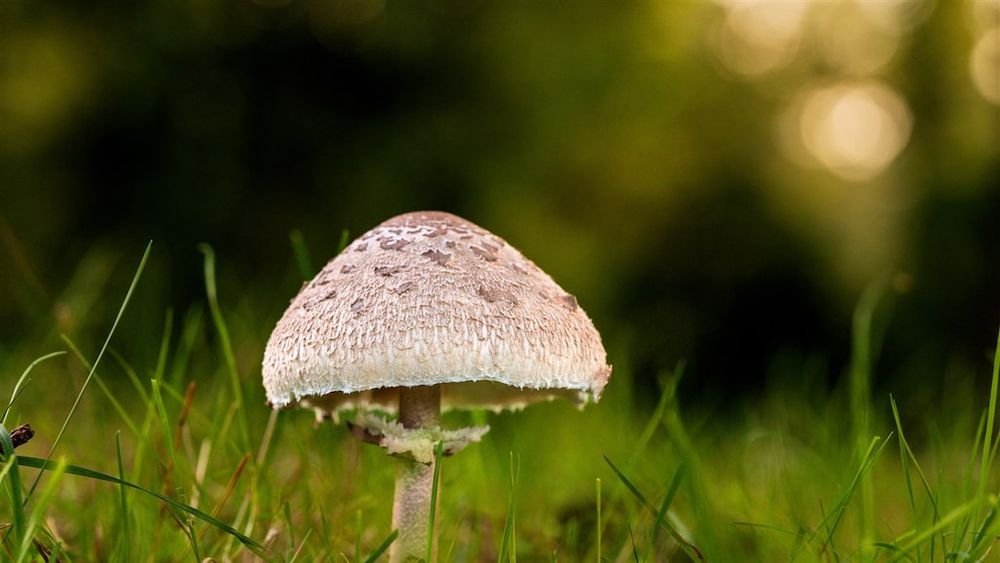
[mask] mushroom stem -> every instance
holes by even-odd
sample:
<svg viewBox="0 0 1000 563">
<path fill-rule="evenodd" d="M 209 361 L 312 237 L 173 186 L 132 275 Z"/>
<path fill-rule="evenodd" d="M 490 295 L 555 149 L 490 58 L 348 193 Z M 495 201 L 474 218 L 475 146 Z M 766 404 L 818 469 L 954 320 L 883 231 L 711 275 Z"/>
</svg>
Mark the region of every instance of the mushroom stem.
<svg viewBox="0 0 1000 563">
<path fill-rule="evenodd" d="M 401 460 L 397 472 L 395 487 L 392 526 L 400 533 L 390 550 L 390 563 L 402 563 L 411 558 L 423 558 L 426 554 L 434 468 L 434 463 L 425 464 L 409 460 Z M 441 396 L 439 386 L 415 386 L 399 388 L 399 421 L 406 428 L 421 428 L 439 425 Z"/>
</svg>

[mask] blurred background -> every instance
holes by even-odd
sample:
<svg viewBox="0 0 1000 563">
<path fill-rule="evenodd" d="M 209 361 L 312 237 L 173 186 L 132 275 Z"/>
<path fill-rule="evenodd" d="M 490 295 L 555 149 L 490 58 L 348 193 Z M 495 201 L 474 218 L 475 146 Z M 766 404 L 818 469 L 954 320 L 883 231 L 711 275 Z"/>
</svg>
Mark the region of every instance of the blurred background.
<svg viewBox="0 0 1000 563">
<path fill-rule="evenodd" d="M 661 371 L 688 361 L 682 394 L 687 404 L 751 401 L 776 377 L 810 377 L 781 385 L 834 386 L 850 358 L 851 312 L 864 288 L 875 282 L 888 288 L 876 382 L 900 393 L 918 387 L 931 396 L 951 378 L 986 378 L 1000 316 L 1000 8 L 996 1 L 763 2 L 747 1 L 564 4 L 443 0 L 390 3 L 379 0 L 245 0 L 55 5 L 6 0 L 0 4 L 0 355 L 21 367 L 62 331 L 93 349 L 105 333 L 147 239 L 154 240 L 152 257 L 115 345 L 141 364 L 154 364 L 166 310 L 176 313 L 171 332 L 178 338 L 203 311 L 205 291 L 198 242 L 210 243 L 218 256 L 219 288 L 244 373 L 257 375 L 265 338 L 301 283 L 288 235 L 300 229 L 317 267 L 335 254 L 344 228 L 354 237 L 395 213 L 439 208 L 464 216 L 510 241 L 577 297 L 607 339 L 611 363 L 626 367 L 612 385 L 633 386 L 641 403 Z"/>
</svg>

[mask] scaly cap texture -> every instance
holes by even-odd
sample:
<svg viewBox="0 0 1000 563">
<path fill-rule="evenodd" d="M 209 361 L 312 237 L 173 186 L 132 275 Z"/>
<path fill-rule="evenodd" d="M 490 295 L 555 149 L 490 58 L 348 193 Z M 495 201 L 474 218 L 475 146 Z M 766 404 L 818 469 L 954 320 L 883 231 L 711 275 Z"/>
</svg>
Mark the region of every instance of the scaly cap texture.
<svg viewBox="0 0 1000 563">
<path fill-rule="evenodd" d="M 535 401 L 567 396 L 581 402 L 598 399 L 611 373 L 599 334 L 574 297 L 560 288 L 548 275 L 499 237 L 457 216 L 441 212 L 414 212 L 391 218 L 355 240 L 298 293 L 274 330 L 264 351 L 263 380 L 270 403 L 277 408 L 295 402 L 330 413 L 357 406 L 372 406 L 393 411 L 398 387 L 442 384 L 442 408 L 518 408 Z"/>
</svg>

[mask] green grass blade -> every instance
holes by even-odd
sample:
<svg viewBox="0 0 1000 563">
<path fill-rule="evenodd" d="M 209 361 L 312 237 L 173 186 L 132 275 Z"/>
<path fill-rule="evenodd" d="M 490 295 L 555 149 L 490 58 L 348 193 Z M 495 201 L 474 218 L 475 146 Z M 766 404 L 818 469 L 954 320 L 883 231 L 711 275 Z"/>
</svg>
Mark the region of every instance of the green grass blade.
<svg viewBox="0 0 1000 563">
<path fill-rule="evenodd" d="M 685 466 L 681 463 L 678 467 L 673 476 L 667 492 L 657 513 L 653 528 L 653 539 L 655 540 L 656 534 L 660 528 L 662 523 L 677 492 L 683 479 Z"/>
<path fill-rule="evenodd" d="M 661 393 L 657 405 L 639 437 L 628 461 L 626 468 L 630 471 L 634 469 L 636 464 L 653 436 L 656 429 L 660 427 L 661 422 L 669 404 L 672 402 L 673 396 L 672 392 L 665 392 L 668 386 L 664 385 L 665 391 Z M 684 368 L 683 363 L 679 363 L 673 372 L 676 374 L 675 379 L 679 380 Z"/>
<path fill-rule="evenodd" d="M 973 541 L 971 546 L 970 551 L 975 552 L 980 548 L 980 542 L 992 536 L 989 532 L 990 528 L 997 522 L 997 506 L 995 497 L 989 497 L 991 504 L 990 510 L 988 512 L 979 528 L 973 537 Z"/>
<path fill-rule="evenodd" d="M 314 268 L 310 253 L 301 230 L 295 229 L 289 233 L 289 238 L 292 248 L 301 276 L 303 280 L 309 280 L 313 278 L 316 272 Z"/>
<path fill-rule="evenodd" d="M 270 447 L 274 437 L 280 411 L 276 409 L 272 409 L 269 415 L 257 454 L 256 458 L 256 462 L 259 467 L 264 465 L 270 451 Z"/>
<path fill-rule="evenodd" d="M 599 478 L 595 479 L 596 498 L 596 540 L 597 562 L 600 563 L 602 559 L 602 540 L 603 522 L 601 516 L 601 479 Z"/>
<path fill-rule="evenodd" d="M 997 407 L 998 384 L 1000 384 L 1000 332 L 998 332 L 997 344 L 994 353 L 994 358 L 989 403 L 982 454 L 980 477 L 978 491 L 979 495 L 984 495 L 988 481 L 989 471 L 991 463 L 991 448 L 993 444 L 993 436 Z"/>
<path fill-rule="evenodd" d="M 510 519 L 510 555 L 509 559 L 510 563 L 516 563 L 517 559 L 517 541 L 516 510 L 517 486 L 520 464 L 520 459 L 519 454 L 515 457 L 512 451 L 510 460 L 511 466 L 511 479 L 510 483 L 511 487 L 511 495 L 510 500 L 511 504 Z"/>
<path fill-rule="evenodd" d="M 907 542 L 901 546 L 891 561 L 897 561 L 905 556 L 912 551 L 918 546 L 924 543 L 934 535 L 954 523 L 967 516 L 985 504 L 992 503 L 995 507 L 996 503 L 996 498 L 979 497 L 972 500 L 954 509 L 946 515 L 941 518 L 935 525 L 917 534 Z"/>
<path fill-rule="evenodd" d="M 342 229 L 340 239 L 339 238 L 336 254 L 340 254 L 346 247 L 350 241 L 349 238 L 349 229 Z"/>
<path fill-rule="evenodd" d="M 229 332 L 220 308 L 217 295 L 215 268 L 215 256 L 212 247 L 204 243 L 199 245 L 199 249 L 204 255 L 204 271 L 206 292 L 213 321 L 219 337 L 225 363 L 229 377 L 234 400 L 238 413 L 238 424 L 242 442 L 241 446 L 244 453 L 251 451 L 247 416 L 244 407 L 242 388 L 230 337 Z"/>
<path fill-rule="evenodd" d="M 502 563 L 506 559 L 512 562 L 516 562 L 516 547 L 515 524 L 516 505 L 515 501 L 516 491 L 516 473 L 513 450 L 510 454 L 511 490 L 509 498 L 507 513 L 501 539 L 500 549 L 498 556 L 498 563 Z"/>
<path fill-rule="evenodd" d="M 701 477 L 703 472 L 700 457 L 686 430 L 677 396 L 677 390 L 683 374 L 684 363 L 678 363 L 677 367 L 663 382 L 664 393 L 670 397 L 663 420 L 663 425 L 672 444 L 681 461 L 686 466 L 687 486 L 690 496 L 690 505 L 699 528 L 699 552 L 704 558 L 722 561 L 732 559 L 734 554 L 728 553 L 727 544 L 721 539 L 717 522 L 724 517 L 717 508 L 709 488 Z"/>
<path fill-rule="evenodd" d="M 884 283 L 876 282 L 865 289 L 855 309 L 852 321 L 852 351 L 850 375 L 850 410 L 857 451 L 860 459 L 864 459 L 866 446 L 872 433 L 871 372 L 873 359 L 872 344 L 872 326 L 874 314 L 884 292 Z M 870 474 L 863 474 L 859 484 L 861 496 L 861 518 L 862 544 L 869 543 L 874 536 L 875 509 L 874 487 Z"/>
<path fill-rule="evenodd" d="M 110 389 L 103 381 L 98 373 L 94 370 L 93 375 L 93 379 L 108 399 L 112 406 L 122 419 L 131 432 L 138 437 L 142 438 L 140 431 L 125 409 L 117 399 Z M 90 371 L 93 367 L 72 340 L 66 334 L 61 334 L 60 338 L 70 349 L 84 368 Z"/>
<path fill-rule="evenodd" d="M 831 511 L 825 516 L 821 524 L 828 531 L 820 549 L 821 553 L 827 550 L 832 544 L 834 534 L 839 526 L 847 506 L 855 491 L 876 461 L 889 440 L 883 440 L 879 437 L 874 437 L 867 448 L 861 464 L 847 489 L 842 495 Z M 813 538 L 812 536 L 804 543 L 808 545 Z"/>
<path fill-rule="evenodd" d="M 430 511 L 428 525 L 428 535 L 425 560 L 428 563 L 434 563 L 432 558 L 434 551 L 436 510 L 437 506 L 438 492 L 441 470 L 441 463 L 443 456 L 443 442 L 438 442 L 435 447 L 435 460 L 430 501 Z"/>
<path fill-rule="evenodd" d="M 20 545 L 26 534 L 26 521 L 25 504 L 22 498 L 22 485 L 19 468 L 21 457 L 16 454 L 10 434 L 4 425 L 0 423 L 0 446 L 2 444 L 4 460 L 9 466 L 7 470 L 8 477 L 6 481 L 7 487 L 7 494 L 10 501 L 12 524 L 12 528 L 16 545 Z"/>
<path fill-rule="evenodd" d="M 132 280 L 125 297 L 105 340 L 90 370 L 58 432 L 50 447 L 45 459 L 49 461 L 58 446 L 97 368 L 110 342 L 139 281 L 151 251 L 152 240 L 147 245 Z M 30 498 L 38 485 L 44 473 L 44 468 L 37 475 L 27 494 L 26 503 Z"/>
<path fill-rule="evenodd" d="M 977 465 L 976 461 L 979 456 L 980 446 L 985 438 L 986 424 L 988 414 L 985 408 L 980 416 L 972 446 L 970 450 L 968 461 L 965 465 L 965 473 L 962 485 L 962 498 L 968 498 L 978 495 L 973 491 L 972 484 Z M 953 540 L 950 551 L 959 551 L 962 543 L 965 539 L 969 528 L 973 524 L 971 515 L 957 524 L 954 530 L 950 533 Z M 978 492 L 979 483 L 977 482 L 976 488 Z"/>
<path fill-rule="evenodd" d="M 699 549 L 692 543 L 687 540 L 663 518 L 659 523 L 674 539 L 685 553 L 694 561 L 705 561 L 706 559 Z M 622 472 L 606 455 L 603 458 L 612 470 L 629 491 L 639 502 L 642 506 L 655 515 L 658 514 L 656 510 L 639 490 Z"/>
<path fill-rule="evenodd" d="M 940 518 L 940 514 L 937 497 L 926 476 L 915 454 L 904 436 L 897 407 L 894 399 L 890 396 L 891 405 L 896 423 L 901 447 L 905 450 L 907 456 L 919 478 L 930 503 L 932 508 L 932 526 L 936 525 Z M 936 540 L 932 536 L 930 548 L 930 560 L 935 560 L 934 557 L 936 549 Z M 914 515 L 915 521 L 915 529 L 919 529 L 916 525 L 916 515 Z"/>
<path fill-rule="evenodd" d="M 29 364 L 15 384 L 11 397 L 0 418 L 0 424 L 6 424 L 7 418 L 12 407 L 22 393 L 27 382 L 27 379 L 32 370 L 39 364 L 54 357 L 65 355 L 66 351 L 56 351 L 37 358 Z"/>
<path fill-rule="evenodd" d="M 378 548 L 365 559 L 365 563 L 376 563 L 379 558 L 388 550 L 391 545 L 397 538 L 399 534 L 399 530 L 393 530 Z"/>
<path fill-rule="evenodd" d="M 156 379 L 151 379 L 151 386 L 152 391 L 151 395 L 161 427 L 164 436 L 165 448 L 168 452 L 174 475 L 179 471 L 176 451 L 174 447 L 174 438 L 172 425 L 170 423 L 161 392 L 161 385 L 160 381 Z M 183 496 L 183 489 L 178 479 L 176 485 L 178 492 Z"/>
<path fill-rule="evenodd" d="M 130 545 L 130 535 L 129 516 L 127 494 L 127 489 L 124 485 L 120 485 L 120 494 L 122 529 L 122 549 L 121 553 L 122 561 L 129 561 L 131 552 Z M 120 480 L 125 481 L 124 464 L 119 430 L 115 435 L 116 447 L 116 453 L 118 468 L 118 476 Z"/>
<path fill-rule="evenodd" d="M 125 480 L 100 472 L 67 463 L 65 467 L 65 473 L 95 480 L 107 482 L 130 488 L 151 496 L 163 502 L 172 508 L 186 513 L 230 535 L 238 540 L 249 549 L 261 557 L 265 557 L 266 553 L 261 545 L 254 540 L 244 535 L 231 526 L 200 510 L 161 494 Z M 19 463 L 24 466 L 40 469 L 53 469 L 58 465 L 48 460 L 39 458 L 18 456 Z"/>
<path fill-rule="evenodd" d="M 163 379 L 166 366 L 167 358 L 169 354 L 170 338 L 172 333 L 173 317 L 173 310 L 168 308 L 165 315 L 164 326 L 155 369 L 153 377 L 160 380 Z"/>
<path fill-rule="evenodd" d="M 23 537 L 21 538 L 19 548 L 15 559 L 15 563 L 21 563 L 28 558 L 34 543 L 34 530 L 39 527 L 44 515 L 46 507 L 58 486 L 60 480 L 66 469 L 66 464 L 65 460 L 61 460 L 56 466 L 46 486 L 43 490 L 42 494 L 34 506 Z"/>
<path fill-rule="evenodd" d="M 108 351 L 126 374 L 140 398 L 140 403 L 147 405 L 151 402 L 144 385 L 133 367 L 113 348 Z"/>
<path fill-rule="evenodd" d="M 640 563 L 638 552 L 635 542 L 633 531 L 631 525 L 626 524 L 629 535 L 629 538 L 631 546 L 631 551 L 633 558 L 634 563 Z"/>
<path fill-rule="evenodd" d="M 500 548 L 497 559 L 498 563 L 503 563 L 508 557 L 511 529 L 511 505 L 509 502 L 508 507 L 507 515 L 501 537 L 500 544 Z"/>
<path fill-rule="evenodd" d="M 174 385 L 179 385 L 189 365 L 192 352 L 196 344 L 197 338 L 201 330 L 203 311 L 201 305 L 195 304 L 186 311 L 181 328 L 177 346 L 173 356 L 168 380 Z"/>
<path fill-rule="evenodd" d="M 919 516 L 909 468 L 908 444 L 906 442 L 897 406 L 894 398 L 890 393 L 890 405 L 896 426 L 899 449 L 900 461 L 904 478 L 905 488 L 911 511 L 913 526 L 915 531 L 919 533 L 920 527 Z"/>
<path fill-rule="evenodd" d="M 0 484 L 4 480 L 16 461 L 16 456 L 10 456 L 5 458 L 5 460 L 0 468 Z"/>
<path fill-rule="evenodd" d="M 292 556 L 288 561 L 288 563 L 294 563 L 297 561 L 313 531 L 310 527 L 306 532 Z"/>
<path fill-rule="evenodd" d="M 356 511 L 355 520 L 355 563 L 361 563 L 361 542 L 363 531 L 363 514 L 360 509 Z"/>
</svg>

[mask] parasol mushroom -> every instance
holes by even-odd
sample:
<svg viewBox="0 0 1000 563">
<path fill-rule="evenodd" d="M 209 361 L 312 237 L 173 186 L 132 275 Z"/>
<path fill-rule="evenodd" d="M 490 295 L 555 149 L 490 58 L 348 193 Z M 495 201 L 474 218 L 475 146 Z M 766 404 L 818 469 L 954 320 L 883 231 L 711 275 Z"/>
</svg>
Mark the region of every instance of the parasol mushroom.
<svg viewBox="0 0 1000 563">
<path fill-rule="evenodd" d="M 442 430 L 439 420 L 442 409 L 517 409 L 536 401 L 567 398 L 581 405 L 598 400 L 611 372 L 599 334 L 574 297 L 560 288 L 548 275 L 499 237 L 457 216 L 441 212 L 414 212 L 391 218 L 353 241 L 299 292 L 278 323 L 267 344 L 263 364 L 263 381 L 270 404 L 276 408 L 297 404 L 338 420 L 343 411 L 358 410 L 354 423 L 371 440 L 403 459 L 397 474 L 392 526 L 400 532 L 389 553 L 392 563 L 422 556 L 426 548 L 435 445 L 441 443 L 448 454 L 479 440 L 489 427 Z M 399 415 L 395 421 L 378 416 L 379 412 Z"/>
</svg>

